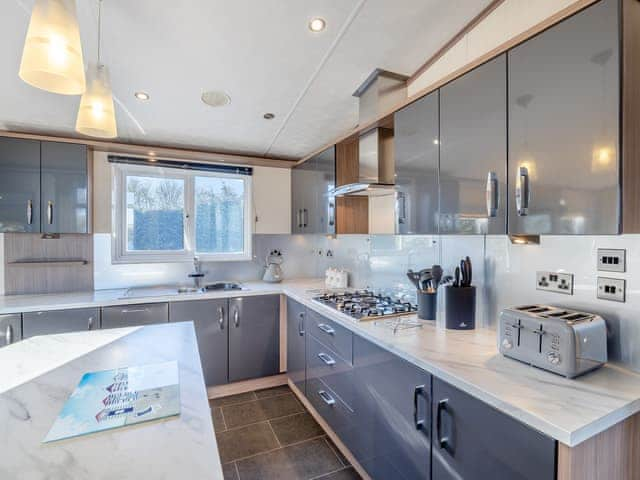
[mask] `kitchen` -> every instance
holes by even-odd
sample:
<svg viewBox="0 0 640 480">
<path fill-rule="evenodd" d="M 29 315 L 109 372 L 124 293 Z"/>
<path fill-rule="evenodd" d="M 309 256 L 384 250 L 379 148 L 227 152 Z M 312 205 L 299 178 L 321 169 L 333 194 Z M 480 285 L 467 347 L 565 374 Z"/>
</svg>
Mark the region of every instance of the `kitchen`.
<svg viewBox="0 0 640 480">
<path fill-rule="evenodd" d="M 0 126 L 0 479 L 168 478 L 261 479 L 640 479 L 640 326 L 637 320 L 640 216 L 638 71 L 633 62 L 640 48 L 640 3 L 633 0 L 434 0 L 311 2 L 129 2 L 118 0 L 10 0 L 1 21 L 3 63 Z"/>
</svg>

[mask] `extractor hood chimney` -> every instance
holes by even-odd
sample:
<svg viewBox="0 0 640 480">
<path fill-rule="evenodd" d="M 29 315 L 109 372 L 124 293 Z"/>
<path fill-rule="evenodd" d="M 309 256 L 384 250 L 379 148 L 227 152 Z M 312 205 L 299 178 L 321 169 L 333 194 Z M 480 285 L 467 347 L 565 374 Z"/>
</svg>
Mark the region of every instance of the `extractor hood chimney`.
<svg viewBox="0 0 640 480">
<path fill-rule="evenodd" d="M 334 196 L 353 195 L 388 195 L 393 194 L 395 167 L 393 148 L 393 128 L 377 127 L 362 134 L 359 139 L 359 177 L 357 182 L 337 187 L 333 192 Z M 406 81 L 408 77 L 387 71 L 376 69 L 354 94 L 359 100 L 359 124 L 363 125 L 381 117 L 400 102 L 406 98 Z"/>
</svg>

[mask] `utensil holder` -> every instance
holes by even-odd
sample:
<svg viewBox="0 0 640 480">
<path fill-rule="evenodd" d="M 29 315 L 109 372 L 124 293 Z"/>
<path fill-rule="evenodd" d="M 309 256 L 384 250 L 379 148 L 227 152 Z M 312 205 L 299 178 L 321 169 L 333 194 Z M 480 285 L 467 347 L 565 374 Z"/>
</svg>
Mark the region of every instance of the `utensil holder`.
<svg viewBox="0 0 640 480">
<path fill-rule="evenodd" d="M 437 304 L 437 292 L 430 292 L 418 291 L 417 294 L 418 309 L 417 313 L 419 319 L 426 320 L 436 320 Z"/>
<path fill-rule="evenodd" d="M 476 286 L 462 287 L 447 286 L 444 288 L 445 300 L 445 326 L 448 329 L 461 330 L 470 330 L 475 328 L 476 290 Z"/>
</svg>

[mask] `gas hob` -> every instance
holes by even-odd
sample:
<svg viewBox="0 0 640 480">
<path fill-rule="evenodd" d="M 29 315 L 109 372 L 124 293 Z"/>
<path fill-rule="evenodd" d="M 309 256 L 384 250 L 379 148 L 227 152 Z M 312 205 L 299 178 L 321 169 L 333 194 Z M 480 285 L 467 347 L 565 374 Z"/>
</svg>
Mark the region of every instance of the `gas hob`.
<svg viewBox="0 0 640 480">
<path fill-rule="evenodd" d="M 313 301 L 329 306 L 358 320 L 372 320 L 389 318 L 407 315 L 417 312 L 417 306 L 411 303 L 399 301 L 388 296 L 379 295 L 367 290 L 357 290 L 352 292 L 326 292 L 320 295 L 313 297 Z"/>
</svg>

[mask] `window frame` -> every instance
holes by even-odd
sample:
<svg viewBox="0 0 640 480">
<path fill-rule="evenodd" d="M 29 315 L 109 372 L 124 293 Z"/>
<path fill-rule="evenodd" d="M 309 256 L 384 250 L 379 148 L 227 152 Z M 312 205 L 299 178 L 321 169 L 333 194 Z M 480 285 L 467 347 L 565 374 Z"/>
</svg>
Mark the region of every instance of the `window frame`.
<svg viewBox="0 0 640 480">
<path fill-rule="evenodd" d="M 252 201 L 252 176 L 248 175 L 168 168 L 162 167 L 119 164 L 112 164 L 112 171 L 112 248 L 112 264 L 159 263 L 181 263 L 192 262 L 195 256 L 205 262 L 248 261 L 252 259 L 253 208 Z M 126 180 L 128 176 L 143 176 L 161 178 L 179 179 L 184 181 L 184 197 L 183 250 L 163 250 L 131 251 L 127 250 L 127 213 L 126 209 L 127 195 Z M 243 227 L 243 239 L 244 251 L 235 253 L 195 252 L 196 232 L 196 214 L 195 181 L 196 177 L 209 177 L 242 180 L 244 184 L 243 209 L 244 218 Z"/>
</svg>

